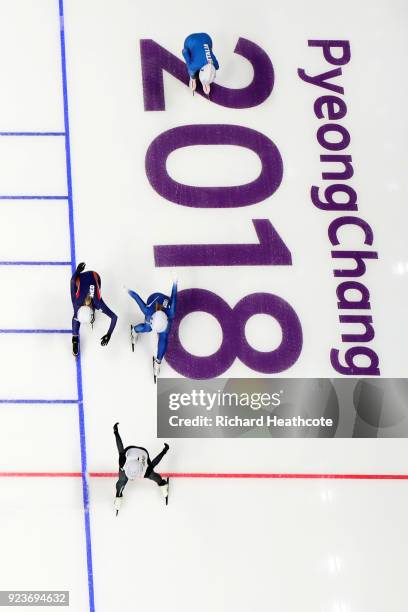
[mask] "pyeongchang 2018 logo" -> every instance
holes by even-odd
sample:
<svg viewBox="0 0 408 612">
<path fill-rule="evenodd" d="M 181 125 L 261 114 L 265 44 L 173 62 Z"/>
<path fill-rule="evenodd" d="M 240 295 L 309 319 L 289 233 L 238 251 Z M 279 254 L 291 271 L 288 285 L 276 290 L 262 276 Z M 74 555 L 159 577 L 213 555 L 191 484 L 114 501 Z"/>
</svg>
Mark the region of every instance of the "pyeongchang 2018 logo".
<svg viewBox="0 0 408 612">
<path fill-rule="evenodd" d="M 166 202 L 198 209 L 215 209 L 213 220 L 217 219 L 216 209 L 232 209 L 252 206 L 266 201 L 278 191 L 283 178 L 283 161 L 278 147 L 269 136 L 243 125 L 216 123 L 171 126 L 154 138 L 147 149 L 145 161 L 146 176 L 153 190 Z M 177 315 L 173 325 L 167 356 L 168 364 L 185 377 L 196 379 L 209 379 L 222 376 L 237 359 L 253 371 L 268 375 L 286 371 L 298 361 L 303 348 L 303 333 L 301 321 L 293 305 L 282 297 L 266 291 L 244 295 L 234 305 L 208 288 L 190 287 L 179 291 Z M 343 152 L 349 146 L 350 134 L 341 122 L 347 112 L 343 86 L 336 79 L 342 76 L 342 67 L 351 61 L 350 41 L 328 40 L 309 40 L 308 44 L 322 54 L 329 70 L 311 77 L 302 68 L 297 72 L 303 81 L 318 88 L 321 93 L 313 106 L 316 117 L 324 120 L 318 131 L 318 143 L 325 149 L 319 160 L 325 165 L 322 172 L 322 181 L 335 181 L 323 187 L 313 186 L 310 191 L 311 202 L 320 210 L 342 213 L 328 226 L 329 242 L 336 247 L 340 245 L 342 228 L 349 226 L 357 227 L 362 233 L 361 245 L 373 246 L 373 232 L 368 222 L 357 215 L 357 194 L 349 182 L 354 173 L 352 155 Z M 337 247 L 330 255 L 336 264 L 333 275 L 340 280 L 336 289 L 340 324 L 362 325 L 362 330 L 357 333 L 349 329 L 340 334 L 340 342 L 346 346 L 332 348 L 328 357 L 335 371 L 346 376 L 380 375 L 379 358 L 370 344 L 375 334 L 370 310 L 369 291 L 362 281 L 368 260 L 378 259 L 377 251 L 368 250 L 343 250 Z M 292 253 L 276 227 L 280 219 L 256 218 L 248 211 L 247 224 L 254 229 L 254 243 L 240 244 L 229 231 L 228 244 L 197 244 L 193 225 L 186 236 L 193 243 L 181 244 L 158 244 L 153 247 L 155 267 L 210 267 L 247 266 L 248 273 L 260 266 L 292 266 Z M 167 158 L 179 148 L 197 146 L 227 145 L 247 148 L 257 155 L 261 164 L 260 175 L 250 183 L 230 186 L 199 186 L 181 183 L 171 177 L 167 170 Z M 233 51 L 252 64 L 253 78 L 249 85 L 234 89 L 213 82 L 209 99 L 214 105 L 241 110 L 261 106 L 272 94 L 275 78 L 273 63 L 265 50 L 253 41 L 240 37 Z M 166 111 L 164 72 L 168 73 L 188 87 L 189 77 L 183 61 L 152 39 L 141 39 L 140 44 L 144 106 L 146 112 Z M 214 354 L 204 357 L 191 354 L 181 343 L 179 331 L 182 320 L 192 312 L 205 312 L 216 318 L 222 330 L 222 344 Z M 249 344 L 245 331 L 247 321 L 257 314 L 266 314 L 274 318 L 280 327 L 282 340 L 272 351 L 259 351 Z M 353 310 L 366 311 L 363 316 Z M 352 261 L 351 267 L 343 262 Z"/>
</svg>

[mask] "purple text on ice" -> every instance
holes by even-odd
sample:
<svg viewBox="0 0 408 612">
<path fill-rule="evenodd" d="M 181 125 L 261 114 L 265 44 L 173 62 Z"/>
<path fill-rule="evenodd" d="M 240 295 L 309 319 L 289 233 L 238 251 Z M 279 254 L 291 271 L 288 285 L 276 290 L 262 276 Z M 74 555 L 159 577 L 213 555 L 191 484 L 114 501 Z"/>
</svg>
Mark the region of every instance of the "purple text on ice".
<svg viewBox="0 0 408 612">
<path fill-rule="evenodd" d="M 283 162 L 278 148 L 274 142 L 264 134 L 240 125 L 212 124 L 208 125 L 186 125 L 167 130 L 155 138 L 148 149 L 145 160 L 147 177 L 154 190 L 167 201 L 194 208 L 234 208 L 248 206 L 263 202 L 278 190 L 283 176 Z M 292 366 L 298 359 L 302 349 L 302 327 L 296 312 L 284 299 L 270 293 L 256 293 L 243 297 L 233 309 L 223 298 L 208 290 L 192 288 L 179 292 L 177 311 L 166 359 L 175 370 L 185 376 L 204 379 L 222 375 L 237 358 L 253 370 L 267 374 L 282 372 Z M 245 244 L 203 244 L 155 245 L 154 250 L 156 266 L 221 266 L 292 265 L 292 259 L 290 251 L 269 219 L 252 219 L 259 243 Z M 200 187 L 182 184 L 172 179 L 167 171 L 166 162 L 169 155 L 180 147 L 228 145 L 249 148 L 257 154 L 261 162 L 261 172 L 255 180 L 247 184 L 227 187 Z M 230 89 L 214 83 L 211 89 L 210 101 L 229 108 L 242 109 L 260 105 L 270 96 L 274 85 L 274 71 L 272 63 L 265 51 L 253 42 L 240 37 L 234 51 L 251 62 L 254 74 L 250 85 L 240 89 Z M 165 102 L 163 70 L 188 86 L 189 78 L 184 62 L 153 40 L 140 40 L 144 103 L 145 111 L 164 111 Z M 199 311 L 213 315 L 221 325 L 223 338 L 220 348 L 212 355 L 204 357 L 196 356 L 186 351 L 180 342 L 179 325 L 188 314 Z M 269 352 L 258 351 L 249 345 L 245 335 L 245 325 L 249 318 L 257 314 L 268 314 L 279 322 L 282 334 L 281 345 Z"/>
</svg>

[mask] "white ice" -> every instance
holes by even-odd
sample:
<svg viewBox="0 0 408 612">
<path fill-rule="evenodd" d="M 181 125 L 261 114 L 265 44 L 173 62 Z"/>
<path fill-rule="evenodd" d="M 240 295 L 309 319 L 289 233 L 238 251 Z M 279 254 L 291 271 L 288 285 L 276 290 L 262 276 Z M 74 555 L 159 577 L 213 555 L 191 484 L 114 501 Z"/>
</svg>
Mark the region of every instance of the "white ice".
<svg viewBox="0 0 408 612">
<path fill-rule="evenodd" d="M 91 476 L 116 470 L 118 460 L 111 427 L 118 420 L 125 444 L 141 444 L 158 453 L 164 441 L 156 438 L 156 393 L 151 374 L 152 338 L 142 338 L 132 355 L 129 342 L 129 323 L 141 320 L 135 305 L 122 288 L 126 284 L 146 297 L 155 290 L 170 291 L 174 271 L 154 267 L 153 244 L 254 242 L 253 218 L 270 218 L 292 251 L 293 266 L 246 268 L 179 268 L 179 288 L 201 287 L 219 294 L 232 306 L 245 295 L 262 290 L 277 294 L 293 305 L 302 322 L 305 343 L 297 364 L 280 375 L 291 377 L 334 377 L 328 356 L 331 347 L 339 345 L 341 335 L 326 225 L 335 216 L 316 210 L 309 200 L 310 185 L 319 184 L 321 169 L 312 104 L 319 93 L 296 76 L 300 66 L 311 74 L 328 67 L 306 41 L 312 38 L 351 40 L 352 58 L 340 77 L 349 109 L 345 122 L 352 136 L 350 148 L 355 170 L 353 185 L 360 195 L 359 214 L 372 225 L 380 260 L 369 266 L 365 281 L 369 287 L 383 377 L 406 377 L 407 323 L 406 101 L 407 5 L 401 0 L 375 0 L 369 3 L 288 0 L 280 5 L 266 0 L 193 3 L 182 0 L 143 3 L 132 0 L 64 0 L 76 260 L 101 273 L 104 300 L 120 317 L 110 345 L 103 349 L 98 342 L 109 326 L 103 314 L 82 337 L 82 369 L 95 611 L 243 612 L 249 609 L 285 612 L 406 612 L 408 604 L 406 577 L 408 541 L 406 522 L 407 480 L 212 479 L 172 478 L 168 508 L 151 482 L 128 484 L 119 517 L 113 516 L 114 478 Z M 39 403 L 0 403 L 0 589 L 70 590 L 72 612 L 93 611 L 89 599 L 81 472 L 81 453 L 77 404 L 52 402 L 77 399 L 78 387 L 69 334 L 6 334 L 3 330 L 70 330 L 72 312 L 69 293 L 70 266 L 0 265 L 1 302 L 0 307 L 0 400 L 36 399 Z M 152 190 L 143 169 L 147 146 L 164 130 L 191 123 L 237 123 L 263 132 L 277 144 L 284 160 L 284 178 L 278 193 L 266 202 L 238 209 L 192 209 L 167 202 Z M 403 439 L 357 440 L 169 439 L 170 450 L 160 468 L 172 472 L 324 473 L 408 474 L 407 442 Z M 58 0 L 0 0 L 0 53 L 1 61 L 0 132 L 64 132 Z M 210 31 L 221 66 L 218 83 L 241 88 L 251 81 L 251 66 L 232 52 L 240 35 L 262 46 L 274 62 L 275 84 L 272 96 L 258 108 L 234 111 L 192 96 L 180 82 L 165 74 L 166 112 L 144 112 L 138 40 L 150 37 L 180 57 L 184 36 L 194 31 Z M 71 258 L 67 199 L 45 200 L 0 200 L 0 262 L 68 262 Z M 64 136 L 0 136 L 0 196 L 63 196 L 68 193 Z M 168 169 L 174 179 L 198 185 L 244 183 L 259 174 L 259 161 L 253 153 L 224 148 L 213 155 L 204 149 L 178 151 L 169 158 Z M 186 318 L 180 329 L 183 346 L 197 355 L 213 354 L 222 340 L 217 321 L 199 312 Z M 262 315 L 247 322 L 247 339 L 259 350 L 268 350 L 279 342 L 279 327 Z M 237 359 L 224 376 L 259 377 Z M 362 236 L 357 230 L 343 233 L 352 249 Z M 164 362 L 162 377 L 179 376 Z M 71 476 L 24 476 L 28 473 L 63 473 Z"/>
</svg>

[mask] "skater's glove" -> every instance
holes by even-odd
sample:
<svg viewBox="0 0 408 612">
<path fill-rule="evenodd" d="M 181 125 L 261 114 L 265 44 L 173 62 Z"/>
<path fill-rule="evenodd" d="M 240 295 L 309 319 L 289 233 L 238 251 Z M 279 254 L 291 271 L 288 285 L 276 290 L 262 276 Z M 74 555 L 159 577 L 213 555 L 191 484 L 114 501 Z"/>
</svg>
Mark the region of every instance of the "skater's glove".
<svg viewBox="0 0 408 612">
<path fill-rule="evenodd" d="M 109 342 L 112 334 L 108 333 L 101 338 L 101 344 L 102 346 L 106 346 Z"/>
<path fill-rule="evenodd" d="M 119 422 L 117 422 L 116 424 L 115 422 L 113 429 L 114 433 L 118 433 L 118 428 Z"/>
<path fill-rule="evenodd" d="M 114 508 L 117 513 L 120 509 L 122 501 L 122 499 L 121 497 L 115 497 Z"/>
<path fill-rule="evenodd" d="M 164 447 L 166 451 L 166 453 L 169 449 L 169 445 L 166 443 L 164 443 Z"/>
<path fill-rule="evenodd" d="M 85 269 L 86 265 L 84 262 L 80 262 L 82 263 L 79 263 L 76 269 L 76 274 L 79 274 Z"/>
</svg>

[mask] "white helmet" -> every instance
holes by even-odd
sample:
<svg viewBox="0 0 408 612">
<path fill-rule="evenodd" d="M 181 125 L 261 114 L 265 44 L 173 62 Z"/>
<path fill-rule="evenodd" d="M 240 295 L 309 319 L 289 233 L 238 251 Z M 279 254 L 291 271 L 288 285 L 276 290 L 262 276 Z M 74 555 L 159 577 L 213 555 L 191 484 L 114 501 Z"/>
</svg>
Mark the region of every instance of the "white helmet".
<svg viewBox="0 0 408 612">
<path fill-rule="evenodd" d="M 77 315 L 77 319 L 79 323 L 84 324 L 90 324 L 92 321 L 93 316 L 93 312 L 91 308 L 88 306 L 81 306 L 78 310 Z"/>
<path fill-rule="evenodd" d="M 125 464 L 124 469 L 126 475 L 129 480 L 135 480 L 136 478 L 140 478 L 144 476 L 145 466 L 137 459 L 132 459 L 130 460 L 128 459 Z"/>
<path fill-rule="evenodd" d="M 150 324 L 153 331 L 157 333 L 162 333 L 167 329 L 168 323 L 168 318 L 165 312 L 161 310 L 158 310 L 152 315 Z"/>
<path fill-rule="evenodd" d="M 203 86 L 208 86 L 215 80 L 216 74 L 216 70 L 213 64 L 211 63 L 207 63 L 200 69 L 199 73 L 199 77 L 201 82 Z"/>
<path fill-rule="evenodd" d="M 144 449 L 132 447 L 126 453 L 126 461 L 124 466 L 124 470 L 126 475 L 129 480 L 134 480 L 137 478 L 142 478 L 146 471 L 148 460 L 148 456 Z"/>
</svg>

